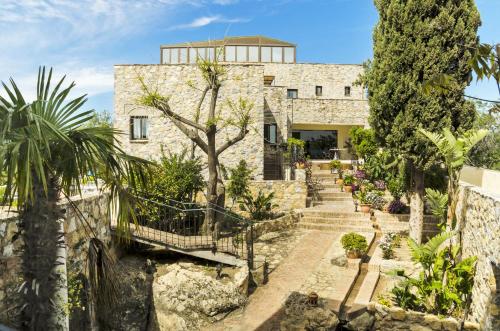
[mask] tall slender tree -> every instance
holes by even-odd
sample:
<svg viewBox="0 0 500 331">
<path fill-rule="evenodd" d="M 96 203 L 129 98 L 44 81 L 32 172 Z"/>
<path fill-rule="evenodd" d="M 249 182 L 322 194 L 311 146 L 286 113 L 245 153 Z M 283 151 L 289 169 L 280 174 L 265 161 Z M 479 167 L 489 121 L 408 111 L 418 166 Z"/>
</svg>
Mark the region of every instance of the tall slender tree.
<svg viewBox="0 0 500 331">
<path fill-rule="evenodd" d="M 374 0 L 379 13 L 379 21 L 374 30 L 373 41 L 374 56 L 373 61 L 368 63 L 366 74 L 360 79 L 369 90 L 370 116 L 370 123 L 375 131 L 377 140 L 385 147 L 407 159 L 411 169 L 411 199 L 410 236 L 418 242 L 422 241 L 423 215 L 424 171 L 436 161 L 436 148 L 417 133 L 417 129 L 422 127 L 430 131 L 438 131 L 447 126 L 453 131 L 463 131 L 471 128 L 474 118 L 474 107 L 464 100 L 464 92 L 471 70 L 472 49 L 478 44 L 477 31 L 480 24 L 480 16 L 473 0 Z M 453 84 L 443 93 L 436 91 L 425 94 L 423 82 L 444 73 L 454 78 Z"/>
<path fill-rule="evenodd" d="M 66 213 L 57 202 L 80 190 L 82 179 L 90 175 L 104 180 L 103 188 L 109 189 L 112 201 L 119 201 L 118 205 L 112 204 L 118 218 L 118 228 L 124 231 L 129 230 L 134 188 L 147 181 L 149 162 L 126 154 L 115 144 L 117 131 L 110 127 L 89 127 L 84 125 L 95 117 L 94 111 L 81 111 L 86 99 L 84 95 L 71 100 L 67 98 L 75 84 L 64 85 L 64 76 L 57 84 L 52 85 L 52 68 L 47 74 L 45 68 L 40 68 L 38 76 L 36 101 L 27 102 L 14 80 L 10 80 L 10 87 L 2 82 L 6 98 L 0 96 L 0 172 L 5 175 L 6 187 L 3 199 L 11 205 L 17 200 L 20 232 L 24 245 L 22 252 L 22 274 L 23 282 L 20 289 L 24 300 L 22 329 L 33 330 L 68 330 L 68 318 L 65 305 L 67 299 L 64 230 L 61 225 Z M 90 283 L 99 282 L 100 276 L 94 273 Z M 92 229 L 86 225 L 85 230 L 92 233 Z M 102 253 L 98 263 L 103 263 Z M 93 238 L 93 246 L 99 240 Z"/>
</svg>

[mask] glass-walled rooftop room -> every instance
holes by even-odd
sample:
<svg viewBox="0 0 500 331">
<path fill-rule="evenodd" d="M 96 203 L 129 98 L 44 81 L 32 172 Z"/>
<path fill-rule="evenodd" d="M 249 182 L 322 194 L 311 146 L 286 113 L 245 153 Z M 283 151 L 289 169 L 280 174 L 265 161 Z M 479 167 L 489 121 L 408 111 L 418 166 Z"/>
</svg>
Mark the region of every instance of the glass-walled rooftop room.
<svg viewBox="0 0 500 331">
<path fill-rule="evenodd" d="M 278 46 L 271 47 L 267 46 L 229 46 L 220 47 L 202 47 L 168 48 L 162 48 L 162 64 L 177 64 L 196 63 L 197 58 L 213 60 L 217 54 L 217 60 L 224 62 L 259 63 L 257 62 L 272 63 L 295 63 L 295 48 Z"/>
<path fill-rule="evenodd" d="M 208 42 L 200 42 L 171 45 L 165 45 L 161 47 L 161 64 L 177 64 L 196 63 L 197 58 L 204 59 L 213 60 L 217 57 L 218 61 L 225 62 L 250 63 L 295 63 L 296 59 L 296 49 L 295 45 L 266 37 L 236 37 Z"/>
</svg>

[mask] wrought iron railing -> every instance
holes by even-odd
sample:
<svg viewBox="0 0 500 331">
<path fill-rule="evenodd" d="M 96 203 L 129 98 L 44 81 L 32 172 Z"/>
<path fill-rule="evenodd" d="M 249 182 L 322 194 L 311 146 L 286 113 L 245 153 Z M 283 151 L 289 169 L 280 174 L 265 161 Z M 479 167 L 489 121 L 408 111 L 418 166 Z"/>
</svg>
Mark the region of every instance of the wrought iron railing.
<svg viewBox="0 0 500 331">
<path fill-rule="evenodd" d="M 160 202 L 143 197 L 138 197 L 140 202 L 137 212 L 138 225 L 133 230 L 133 235 L 173 247 L 185 250 L 198 250 L 202 249 L 226 253 L 248 261 L 250 267 L 253 267 L 253 225 L 251 221 L 220 206 L 209 204 L 205 206 L 190 202 L 182 202 L 169 199 Z M 215 214 L 215 224 L 207 224 L 207 214 L 211 211 Z"/>
</svg>

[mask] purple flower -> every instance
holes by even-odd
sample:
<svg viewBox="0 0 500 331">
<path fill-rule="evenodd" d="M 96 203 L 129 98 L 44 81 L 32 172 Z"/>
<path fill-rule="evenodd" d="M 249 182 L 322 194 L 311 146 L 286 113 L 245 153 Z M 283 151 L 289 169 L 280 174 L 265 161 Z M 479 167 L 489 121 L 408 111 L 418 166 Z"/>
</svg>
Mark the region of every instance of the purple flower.
<svg viewBox="0 0 500 331">
<path fill-rule="evenodd" d="M 358 170 L 356 171 L 354 176 L 359 180 L 359 179 L 363 179 L 366 178 L 366 172 L 363 170 Z"/>
<path fill-rule="evenodd" d="M 395 200 L 391 201 L 388 207 L 388 212 L 392 214 L 399 214 L 404 212 L 406 208 L 406 205 L 398 199 L 399 200 Z"/>
<path fill-rule="evenodd" d="M 376 180 L 375 182 L 374 180 L 374 185 L 376 188 L 377 189 L 382 191 L 386 189 L 386 185 L 384 181 L 382 180 Z"/>
<path fill-rule="evenodd" d="M 359 186 L 355 184 L 353 184 L 351 185 L 352 191 L 353 192 L 355 192 L 359 190 Z"/>
</svg>

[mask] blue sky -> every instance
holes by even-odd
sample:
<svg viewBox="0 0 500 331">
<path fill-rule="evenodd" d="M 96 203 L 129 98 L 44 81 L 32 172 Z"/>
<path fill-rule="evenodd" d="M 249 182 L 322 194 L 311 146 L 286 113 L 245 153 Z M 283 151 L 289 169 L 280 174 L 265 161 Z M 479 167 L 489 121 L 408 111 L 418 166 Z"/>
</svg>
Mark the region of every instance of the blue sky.
<svg viewBox="0 0 500 331">
<path fill-rule="evenodd" d="M 39 65 L 53 66 L 58 74 L 66 74 L 78 84 L 75 93 L 89 93 L 87 107 L 99 110 L 113 110 L 113 64 L 159 63 L 159 45 L 177 42 L 216 39 L 226 36 L 262 34 L 292 42 L 298 45 L 297 58 L 298 62 L 361 63 L 372 56 L 372 30 L 377 20 L 377 14 L 372 0 L 131 0 L 0 0 L 0 43 L 3 47 L 0 53 L 0 79 L 4 81 L 13 76 L 26 95 L 33 96 L 35 92 L 36 72 Z M 500 42 L 500 0 L 476 0 L 483 24 L 479 31 L 482 42 Z M 471 95 L 492 99 L 499 99 L 495 84 L 490 83 L 473 84 L 467 91 Z"/>
</svg>

